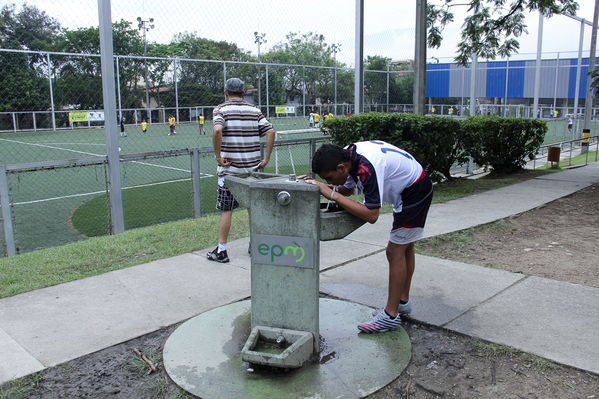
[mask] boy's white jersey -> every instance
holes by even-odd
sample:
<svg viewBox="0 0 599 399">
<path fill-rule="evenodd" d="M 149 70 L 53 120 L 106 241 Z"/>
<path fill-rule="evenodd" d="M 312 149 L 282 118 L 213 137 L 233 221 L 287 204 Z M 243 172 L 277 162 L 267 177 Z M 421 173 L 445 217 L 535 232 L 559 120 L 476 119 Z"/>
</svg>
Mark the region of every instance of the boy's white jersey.
<svg viewBox="0 0 599 399">
<path fill-rule="evenodd" d="M 348 147 L 352 149 L 352 170 L 344 186 L 351 189 L 357 185 L 364 192 L 364 204 L 371 209 L 380 208 L 383 202 L 391 204 L 394 212 L 402 212 L 402 191 L 416 182 L 424 176 L 424 169 L 414 158 L 411 154 L 386 142 L 373 140 L 364 142 L 358 142 Z"/>
</svg>

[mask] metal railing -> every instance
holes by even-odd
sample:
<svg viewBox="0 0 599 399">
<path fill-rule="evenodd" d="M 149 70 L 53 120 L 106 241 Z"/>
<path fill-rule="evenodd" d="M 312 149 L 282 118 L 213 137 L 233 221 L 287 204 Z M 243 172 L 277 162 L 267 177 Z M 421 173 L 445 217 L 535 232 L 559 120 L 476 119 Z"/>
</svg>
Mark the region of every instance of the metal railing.
<svg viewBox="0 0 599 399">
<path fill-rule="evenodd" d="M 541 146 L 535 157 L 527 164 L 533 169 L 538 168 L 537 164 L 546 165 L 550 163 L 548 157 L 549 149 L 556 147 L 560 149 L 560 158 L 559 162 L 567 162 L 567 166 L 572 166 L 572 159 L 577 156 L 585 154 L 584 165 L 586 165 L 590 162 L 597 162 L 599 158 L 599 135 L 595 135 L 587 138 L 586 139 L 580 138 L 558 142 Z M 587 145 L 583 145 L 584 140 L 588 141 Z"/>
</svg>

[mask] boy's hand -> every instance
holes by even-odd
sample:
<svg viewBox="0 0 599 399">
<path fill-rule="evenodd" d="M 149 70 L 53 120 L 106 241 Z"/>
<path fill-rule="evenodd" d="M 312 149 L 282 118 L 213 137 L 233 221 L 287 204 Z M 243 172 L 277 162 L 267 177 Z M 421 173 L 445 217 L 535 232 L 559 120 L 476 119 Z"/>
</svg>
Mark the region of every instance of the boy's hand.
<svg viewBox="0 0 599 399">
<path fill-rule="evenodd" d="M 330 200 L 332 200 L 335 191 L 327 184 L 317 180 L 308 177 L 304 179 L 306 183 L 316 185 L 319 189 L 320 193 L 326 198 Z"/>
</svg>

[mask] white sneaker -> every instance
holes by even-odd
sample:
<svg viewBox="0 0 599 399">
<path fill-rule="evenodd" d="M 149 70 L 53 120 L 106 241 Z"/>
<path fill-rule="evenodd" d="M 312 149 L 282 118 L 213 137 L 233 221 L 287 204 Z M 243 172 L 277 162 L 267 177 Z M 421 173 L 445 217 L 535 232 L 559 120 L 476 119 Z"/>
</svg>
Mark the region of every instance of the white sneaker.
<svg viewBox="0 0 599 399">
<path fill-rule="evenodd" d="M 358 329 L 363 332 L 368 333 L 372 333 L 385 332 L 391 330 L 398 329 L 401 325 L 401 318 L 399 314 L 394 318 L 389 317 L 384 311 L 380 311 L 370 320 L 358 325 Z"/>
<path fill-rule="evenodd" d="M 405 304 L 399 304 L 398 309 L 398 313 L 403 316 L 406 316 L 410 314 L 412 310 L 412 305 L 410 300 Z M 383 309 L 384 308 L 379 308 L 381 309 L 375 309 L 372 313 L 373 317 Z"/>
</svg>

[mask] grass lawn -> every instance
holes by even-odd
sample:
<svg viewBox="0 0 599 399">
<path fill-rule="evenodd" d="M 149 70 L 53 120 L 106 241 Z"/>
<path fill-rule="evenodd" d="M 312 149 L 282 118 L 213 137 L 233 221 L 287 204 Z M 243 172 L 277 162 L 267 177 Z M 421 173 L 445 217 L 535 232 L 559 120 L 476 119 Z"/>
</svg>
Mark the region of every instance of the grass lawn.
<svg viewBox="0 0 599 399">
<path fill-rule="evenodd" d="M 129 230 L 121 234 L 91 238 L 87 240 L 35 251 L 11 257 L 0 258 L 0 298 L 103 273 L 214 246 L 217 241 L 219 215 L 210 215 L 201 218 L 185 220 Z M 548 172 L 527 170 L 519 173 L 505 176 L 495 176 L 491 175 L 475 180 L 462 178 L 436 184 L 433 203 L 439 203 L 516 183 Z M 233 220 L 230 236 L 230 241 L 250 235 L 247 212 L 239 211 L 233 213 Z M 384 207 L 382 212 L 391 212 L 390 207 Z"/>
</svg>

